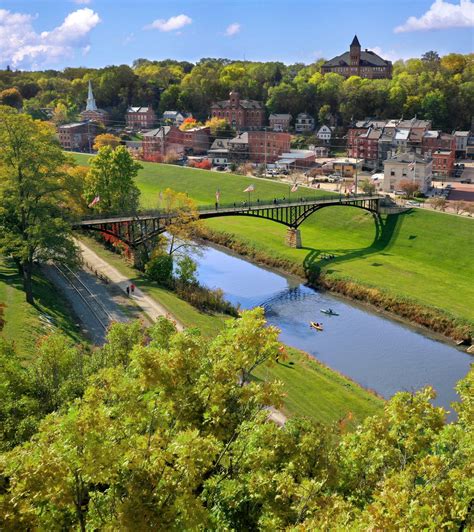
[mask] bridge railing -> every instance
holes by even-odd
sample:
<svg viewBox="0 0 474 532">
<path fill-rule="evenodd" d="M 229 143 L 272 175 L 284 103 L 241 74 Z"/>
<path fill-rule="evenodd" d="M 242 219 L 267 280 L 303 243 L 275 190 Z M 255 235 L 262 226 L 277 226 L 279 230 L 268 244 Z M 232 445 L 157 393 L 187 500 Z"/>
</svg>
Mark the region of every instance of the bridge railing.
<svg viewBox="0 0 474 532">
<path fill-rule="evenodd" d="M 234 210 L 239 211 L 246 209 L 268 207 L 278 207 L 304 203 L 343 201 L 351 201 L 359 199 L 376 199 L 382 197 L 378 195 L 362 194 L 340 194 L 336 193 L 326 194 L 305 194 L 301 193 L 297 196 L 295 193 L 287 198 L 276 197 L 270 198 L 251 197 L 249 202 L 248 197 L 246 200 L 231 202 L 215 202 L 214 204 L 202 205 L 197 205 L 198 212 L 204 212 L 224 210 Z M 168 210 L 157 208 L 159 209 L 143 209 L 136 211 L 127 211 L 103 213 L 95 213 L 81 217 L 81 221 L 85 222 L 89 220 L 106 219 L 111 222 L 114 219 L 152 217 L 162 217 L 171 216 Z"/>
</svg>

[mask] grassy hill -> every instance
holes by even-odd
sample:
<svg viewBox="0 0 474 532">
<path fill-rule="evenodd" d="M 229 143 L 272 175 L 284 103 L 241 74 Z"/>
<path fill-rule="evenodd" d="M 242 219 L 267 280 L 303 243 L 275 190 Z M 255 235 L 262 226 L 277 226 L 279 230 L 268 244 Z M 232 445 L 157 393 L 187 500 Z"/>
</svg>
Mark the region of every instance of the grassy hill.
<svg viewBox="0 0 474 532">
<path fill-rule="evenodd" d="M 426 305 L 438 307 L 457 317 L 474 321 L 474 220 L 418 209 L 396 216 L 383 217 L 383 225 L 377 233 L 372 214 L 350 207 L 333 207 L 323 209 L 312 216 L 301 226 L 303 249 L 290 249 L 284 242 L 286 227 L 269 221 L 240 217 L 217 218 L 206 222 L 212 229 L 231 233 L 252 246 L 272 255 L 284 258 L 326 274 L 349 278 L 366 285 L 378 287 L 396 296 L 408 297 Z M 252 197 L 268 198 L 288 196 L 288 185 L 240 176 L 144 162 L 137 181 L 142 193 L 143 207 L 157 206 L 159 191 L 168 187 L 186 192 L 200 204 L 214 203 L 216 188 L 220 189 L 222 202 L 244 201 L 247 196 L 243 191 L 251 182 L 257 187 Z M 80 164 L 87 164 L 89 155 L 74 155 Z M 334 260 L 326 261 L 320 257 L 327 253 L 336 255 Z M 307 190 L 302 188 L 294 196 L 307 195 Z"/>
</svg>

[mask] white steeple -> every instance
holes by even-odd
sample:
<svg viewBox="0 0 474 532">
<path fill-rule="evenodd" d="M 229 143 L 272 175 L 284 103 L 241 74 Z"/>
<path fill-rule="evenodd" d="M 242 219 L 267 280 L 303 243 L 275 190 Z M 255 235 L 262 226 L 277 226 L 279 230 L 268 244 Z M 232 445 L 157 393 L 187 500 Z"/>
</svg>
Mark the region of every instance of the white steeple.
<svg viewBox="0 0 474 532">
<path fill-rule="evenodd" d="M 88 96 L 87 100 L 86 111 L 96 111 L 97 109 L 96 103 L 93 95 L 91 81 L 89 81 L 88 90 Z"/>
</svg>

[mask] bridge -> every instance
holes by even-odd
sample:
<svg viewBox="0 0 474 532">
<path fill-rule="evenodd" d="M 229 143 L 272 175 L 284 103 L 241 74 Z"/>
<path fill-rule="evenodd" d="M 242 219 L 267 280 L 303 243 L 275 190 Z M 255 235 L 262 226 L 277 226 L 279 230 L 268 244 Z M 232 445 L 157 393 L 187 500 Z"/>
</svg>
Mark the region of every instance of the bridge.
<svg viewBox="0 0 474 532">
<path fill-rule="evenodd" d="M 301 197 L 297 200 L 257 200 L 230 204 L 198 207 L 198 213 L 199 219 L 207 219 L 226 216 L 245 216 L 270 220 L 288 227 L 287 242 L 291 247 L 301 247 L 301 241 L 299 226 L 310 216 L 322 208 L 340 206 L 351 206 L 371 212 L 378 218 L 384 197 L 373 195 L 353 195 L 349 196 L 333 194 L 329 196 Z M 98 231 L 116 237 L 132 249 L 136 249 L 147 241 L 156 237 L 165 231 L 176 215 L 164 210 L 152 210 L 133 213 L 122 213 L 91 218 L 85 218 L 73 224 L 73 228 L 88 231 Z"/>
</svg>

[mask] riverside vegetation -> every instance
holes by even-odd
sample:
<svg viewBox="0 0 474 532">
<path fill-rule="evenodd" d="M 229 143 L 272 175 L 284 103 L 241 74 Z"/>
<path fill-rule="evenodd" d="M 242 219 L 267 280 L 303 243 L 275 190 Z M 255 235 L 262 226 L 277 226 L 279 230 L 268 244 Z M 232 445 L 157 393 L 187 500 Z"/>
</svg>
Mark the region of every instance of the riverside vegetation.
<svg viewBox="0 0 474 532">
<path fill-rule="evenodd" d="M 317 286 L 321 286 L 372 304 L 458 340 L 474 335 L 474 287 L 472 283 L 474 272 L 474 223 L 472 219 L 419 210 L 413 210 L 400 215 L 382 216 L 382 225 L 377 234 L 373 218 L 369 213 L 350 207 L 324 208 L 309 218 L 301 227 L 303 249 L 289 248 L 285 243 L 285 228 L 273 222 L 242 217 L 228 217 L 205 221 L 202 235 L 262 263 L 304 276 Z M 255 184 L 254 200 L 288 196 L 288 185 L 238 176 L 152 163 L 143 163 L 143 169 L 138 172 L 136 183 L 142 192 L 141 201 L 144 208 L 158 208 L 158 193 L 168 188 L 187 193 L 201 206 L 214 203 L 216 189 L 220 189 L 222 202 L 241 202 L 247 198 L 242 191 L 250 184 Z M 91 156 L 74 155 L 79 164 L 87 164 Z M 298 198 L 309 192 L 301 187 L 292 197 Z M 323 259 L 328 254 L 336 256 L 333 260 Z"/>
</svg>

